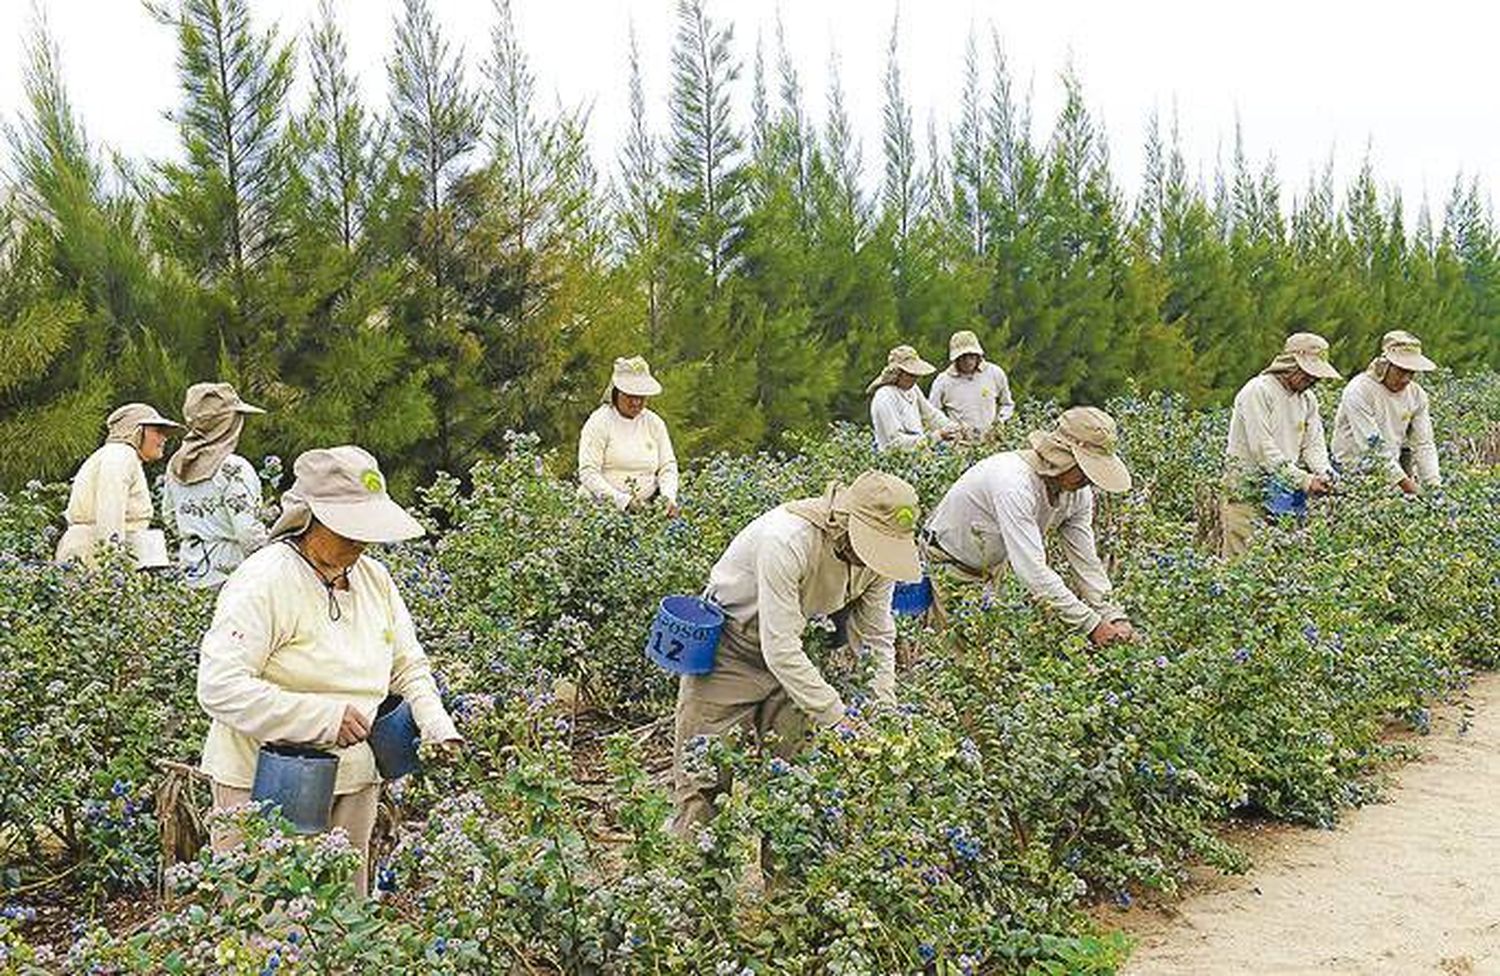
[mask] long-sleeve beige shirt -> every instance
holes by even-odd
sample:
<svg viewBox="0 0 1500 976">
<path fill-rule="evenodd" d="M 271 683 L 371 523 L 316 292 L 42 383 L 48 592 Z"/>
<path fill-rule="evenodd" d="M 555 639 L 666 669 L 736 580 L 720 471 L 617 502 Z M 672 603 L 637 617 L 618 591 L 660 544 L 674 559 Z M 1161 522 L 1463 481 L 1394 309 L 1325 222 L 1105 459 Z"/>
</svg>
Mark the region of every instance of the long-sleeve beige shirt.
<svg viewBox="0 0 1500 976">
<path fill-rule="evenodd" d="M 1401 451 L 1410 449 L 1413 478 L 1422 485 L 1435 486 L 1441 483 L 1438 458 L 1427 392 L 1414 380 L 1401 393 L 1394 393 L 1368 372 L 1362 372 L 1351 380 L 1344 389 L 1335 418 L 1332 445 L 1335 458 L 1345 468 L 1355 467 L 1367 452 L 1373 451 L 1382 458 L 1391 481 L 1397 483 L 1407 475 L 1400 462 Z"/>
<path fill-rule="evenodd" d="M 844 701 L 804 652 L 803 637 L 811 618 L 848 607 L 851 641 L 874 659 L 873 694 L 887 704 L 895 701 L 895 623 L 890 610 L 894 583 L 866 567 L 854 567 L 837 556 L 830 535 L 782 506 L 763 514 L 738 533 L 711 571 L 708 593 L 728 616 L 727 628 L 744 637 L 744 649 L 726 633 L 712 674 L 685 678 L 705 700 L 734 704 L 761 700 L 779 684 L 797 707 L 818 723 L 833 724 L 844 715 Z"/>
<path fill-rule="evenodd" d="M 111 442 L 101 446 L 83 462 L 73 480 L 65 513 L 68 527 L 58 545 L 56 559 L 60 562 L 75 558 L 91 563 L 96 545 L 113 537 L 126 542 L 127 536 L 148 528 L 153 512 L 150 490 L 139 456 L 131 444 Z"/>
<path fill-rule="evenodd" d="M 877 449 L 909 448 L 937 439 L 941 431 L 951 426 L 952 422 L 932 405 L 916 386 L 902 390 L 891 383 L 877 388 L 871 399 L 871 417 Z"/>
<path fill-rule="evenodd" d="M 1288 389 L 1275 374 L 1260 374 L 1244 385 L 1235 397 L 1228 436 L 1228 475 L 1232 490 L 1258 495 L 1266 476 L 1277 475 L 1287 478 L 1296 488 L 1305 490 L 1314 477 L 1329 474 L 1330 461 L 1317 399 L 1311 390 L 1296 393 Z"/>
<path fill-rule="evenodd" d="M 993 455 L 971 466 L 950 488 L 934 511 L 926 527 L 945 553 L 985 577 L 1008 565 L 1031 595 L 1069 624 L 1085 632 L 1092 632 L 1101 621 L 1123 619 L 1124 613 L 1111 602 L 1113 588 L 1099 556 L 1093 528 L 1094 501 L 1091 487 L 1050 497 L 1045 482 L 1016 451 Z M 1079 591 L 1076 595 L 1048 563 L 1043 533 L 1052 530 L 1059 534 L 1067 560 L 1077 576 Z"/>
<path fill-rule="evenodd" d="M 579 477 L 582 488 L 594 497 L 611 502 L 623 510 L 635 499 L 647 500 L 659 492 L 666 501 L 675 504 L 678 496 L 679 474 L 677 461 L 665 422 L 651 410 L 645 409 L 636 418 L 626 419 L 610 404 L 605 403 L 592 412 L 581 431 L 578 452 Z"/>
<path fill-rule="evenodd" d="M 241 788 L 252 787 L 259 745 L 270 742 L 310 745 L 326 749 L 340 758 L 335 790 L 341 795 L 380 781 L 370 746 L 363 742 L 344 749 L 334 748 L 345 705 L 352 705 L 372 721 L 387 693 L 401 694 L 408 702 L 424 741 L 442 741 L 460 737 L 443 706 L 408 610 L 385 566 L 365 555 L 348 571 L 349 590 L 334 590 L 340 618 L 331 620 L 328 590 L 298 553 L 285 543 L 274 543 L 249 556 L 230 577 L 219 594 L 213 621 L 201 644 L 196 698 L 212 719 L 204 747 L 202 770 L 220 784 Z"/>
<path fill-rule="evenodd" d="M 982 433 L 986 432 L 997 422 L 1003 423 L 1013 415 L 1015 407 L 1006 375 L 998 365 L 983 360 L 973 374 L 961 374 L 954 365 L 940 372 L 933 381 L 928 399 L 931 404 L 953 421 L 967 429 Z"/>
</svg>

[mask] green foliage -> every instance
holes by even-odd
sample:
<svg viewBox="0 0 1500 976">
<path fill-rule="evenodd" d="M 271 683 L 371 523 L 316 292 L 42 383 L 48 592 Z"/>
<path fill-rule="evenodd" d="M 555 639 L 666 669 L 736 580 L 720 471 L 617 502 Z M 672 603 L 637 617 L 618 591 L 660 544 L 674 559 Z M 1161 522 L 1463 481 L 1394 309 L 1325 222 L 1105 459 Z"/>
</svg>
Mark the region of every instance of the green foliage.
<svg viewBox="0 0 1500 976">
<path fill-rule="evenodd" d="M 373 866 L 378 902 L 349 897 L 349 855 L 334 841 L 290 841 L 274 823 L 236 814 L 255 854 L 209 855 L 167 874 L 176 900 L 145 930 L 116 933 L 98 918 L 65 956 L 29 945 L 26 898 L 6 900 L 0 945 L 21 971 L 212 972 L 314 972 L 356 967 L 483 973 L 500 964 L 537 972 L 739 974 L 1115 972 L 1127 950 L 1121 939 L 1091 931 L 1082 906 L 1178 886 L 1193 860 L 1237 871 L 1246 859 L 1218 837 L 1221 820 L 1241 813 L 1324 825 L 1378 793 L 1380 772 L 1405 753 L 1383 734 L 1393 720 L 1425 732 L 1430 709 L 1500 657 L 1496 636 L 1500 508 L 1489 438 L 1500 415 L 1495 378 L 1433 381 L 1447 485 L 1411 501 L 1358 471 L 1305 522 L 1267 526 L 1245 557 L 1228 563 L 1192 547 L 1193 486 L 1219 480 L 1224 411 L 1193 412 L 1179 395 L 1111 401 L 1138 486 L 1100 510 L 1101 537 L 1121 596 L 1146 638 L 1098 651 L 1040 611 L 1013 581 L 953 593 L 943 634 L 904 620 L 899 709 L 875 709 L 861 697 L 863 661 L 827 660 L 826 671 L 858 712 L 856 726 L 822 732 L 790 763 L 717 741 L 691 758 L 732 768 L 736 784 L 713 823 L 684 842 L 666 834 L 660 746 L 643 744 L 671 708 L 672 680 L 642 663 L 643 636 L 660 595 L 696 591 L 732 534 L 765 508 L 876 464 L 913 481 L 926 507 L 991 444 L 876 456 L 865 431 L 844 425 L 784 456 L 713 456 L 686 471 L 680 520 L 598 506 L 552 473 L 535 437 L 513 437 L 505 454 L 473 469 L 471 488 L 442 477 L 424 493 L 434 539 L 386 553 L 467 743 L 458 762 L 430 757 L 425 773 L 390 792 L 406 814 L 394 852 Z M 113 561 L 89 574 L 47 564 L 59 490 L 34 487 L 0 501 L 0 840 L 0 892 L 62 874 L 80 897 L 141 890 L 156 877 L 156 759 L 193 760 L 204 726 L 193 697 L 196 643 L 208 621 L 209 598 Z M 1030 405 L 1013 435 L 1045 415 Z"/>
<path fill-rule="evenodd" d="M 159 18 L 177 31 L 183 104 L 175 115 L 187 154 L 186 165 L 169 164 L 162 169 L 167 183 L 160 214 L 164 226 L 160 239 L 189 265 L 227 283 L 242 317 L 251 314 L 251 272 L 281 240 L 280 205 L 288 170 L 284 132 L 287 93 L 292 83 L 293 49 L 278 43 L 274 30 L 261 35 L 252 28 L 248 0 L 182 0 L 174 9 L 156 7 Z M 231 333 L 236 351 L 245 339 Z"/>
<path fill-rule="evenodd" d="M 317 973 L 365 968 L 446 970 L 423 966 L 428 946 L 419 935 L 381 911 L 377 905 L 354 895 L 350 882 L 361 856 L 340 832 L 307 839 L 291 832 L 289 824 L 273 814 L 263 817 L 253 805 L 210 815 L 211 826 L 235 830 L 245 838 L 246 846 L 223 856 L 205 850 L 198 860 L 168 870 L 164 887 L 174 903 L 150 927 L 127 939 L 115 939 L 102 927 L 86 932 L 73 946 L 67 959 L 71 971 L 126 973 Z M 473 961 L 472 950 L 454 941 L 452 957 Z"/>
<path fill-rule="evenodd" d="M 395 21 L 387 106 L 365 104 L 332 5 L 321 5 L 300 46 L 284 43 L 248 0 L 161 0 L 151 7 L 178 40 L 180 162 L 123 161 L 92 146 L 63 85 L 60 53 L 41 29 L 27 50 L 25 110 L 11 130 L 0 281 L 0 485 L 65 475 L 93 448 L 100 420 L 117 401 L 142 398 L 170 411 L 191 381 L 226 378 L 272 413 L 249 427 L 247 447 L 292 456 L 306 447 L 353 439 L 375 450 L 402 486 L 504 454 L 507 429 L 529 430 L 566 456 L 617 355 L 645 354 L 667 387 L 658 405 L 683 456 L 786 447 L 792 436 L 868 415 L 864 385 L 899 341 L 940 360 L 951 331 L 972 328 L 1023 399 L 1095 403 L 1136 390 L 1181 393 L 1192 406 L 1226 402 L 1294 329 L 1325 332 L 1341 369 L 1361 369 L 1388 328 L 1413 329 L 1438 361 L 1462 371 L 1500 364 L 1500 249 L 1481 186 L 1460 180 L 1439 213 L 1409 212 L 1368 163 L 1341 189 L 1326 169 L 1289 197 L 1273 164 L 1247 159 L 1238 128 L 1230 156 L 1201 181 L 1183 155 L 1176 122 L 1148 124 L 1142 191 L 1127 200 L 1076 71 L 1061 72 L 1061 111 L 1034 135 L 1031 99 L 1017 94 L 999 34 L 968 39 L 950 132 L 922 129 L 903 77 L 902 24 L 893 22 L 881 88 L 883 134 L 872 163 L 881 185 L 872 195 L 835 54 L 822 114 L 812 110 L 783 30 L 750 60 L 710 1 L 681 0 L 667 78 L 631 56 L 629 121 L 615 166 L 596 168 L 587 106 L 550 106 L 539 91 L 511 5 L 497 3 L 489 44 L 465 50 L 444 34 L 428 0 L 406 0 Z M 665 98 L 670 128 L 654 132 L 647 92 Z M 466 82 L 466 57 L 482 65 L 480 90 Z M 311 85 L 291 86 L 300 59 Z"/>
<path fill-rule="evenodd" d="M 0 767 L 0 817 L 7 825 L 5 845 L 37 866 L 57 860 L 81 865 L 75 881 L 92 896 L 114 888 L 150 889 L 156 874 L 157 832 L 151 785 L 157 780 L 156 758 L 190 759 L 206 727 L 197 708 L 190 679 L 197 643 L 208 623 L 211 602 L 171 577 L 130 572 L 126 554 L 119 552 L 93 572 L 52 565 L 37 506 L 43 496 L 30 492 L 6 503 L 6 552 L 0 559 L 5 585 L 0 607 L 0 717 L 6 761 Z M 65 656 L 48 650 L 67 647 Z"/>
</svg>

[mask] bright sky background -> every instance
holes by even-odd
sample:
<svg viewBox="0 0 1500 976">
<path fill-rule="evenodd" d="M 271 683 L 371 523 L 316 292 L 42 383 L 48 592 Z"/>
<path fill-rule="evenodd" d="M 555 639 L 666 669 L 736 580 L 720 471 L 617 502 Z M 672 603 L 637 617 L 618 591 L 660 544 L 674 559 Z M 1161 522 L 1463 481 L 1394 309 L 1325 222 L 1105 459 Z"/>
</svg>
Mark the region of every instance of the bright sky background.
<svg viewBox="0 0 1500 976">
<path fill-rule="evenodd" d="M 1227 3 L 1210 0 L 710 0 L 711 16 L 735 23 L 735 51 L 742 60 L 741 122 L 748 116 L 750 71 L 757 31 L 764 35 L 771 65 L 778 7 L 814 118 L 822 119 L 830 53 L 836 48 L 851 115 L 862 138 L 867 177 L 874 183 L 880 168 L 881 80 L 892 17 L 900 3 L 902 67 L 925 154 L 927 119 L 934 114 L 944 139 L 958 101 L 965 43 L 972 24 L 986 42 L 991 25 L 999 32 L 1019 89 L 1033 88 L 1036 134 L 1049 132 L 1060 98 L 1059 72 L 1072 59 L 1092 112 L 1107 127 L 1115 175 L 1132 192 L 1139 181 L 1145 120 L 1154 108 L 1169 119 L 1175 105 L 1190 165 L 1210 179 L 1216 153 L 1229 159 L 1237 116 L 1252 161 L 1275 155 L 1286 191 L 1300 193 L 1311 173 L 1333 157 L 1340 186 L 1370 150 L 1382 188 L 1399 187 L 1412 214 L 1425 195 L 1438 218 L 1456 175 L 1477 176 L 1488 193 L 1500 175 L 1500 60 L 1493 52 L 1497 16 L 1480 3 L 1433 0 L 1420 5 L 1314 0 Z M 177 102 L 174 37 L 135 0 L 36 0 L 61 47 L 69 90 L 93 140 L 134 159 L 168 157 L 178 152 L 174 128 L 164 115 Z M 626 122 L 627 29 L 633 19 L 642 50 L 648 104 L 658 131 L 666 130 L 674 0 L 513 0 L 516 20 L 544 98 L 592 105 L 591 135 L 601 169 L 610 173 Z M 375 103 L 385 103 L 385 61 L 401 0 L 337 0 L 355 69 Z M 21 107 L 21 57 L 34 0 L 0 0 L 0 118 L 11 121 Z M 490 0 L 432 0 L 435 13 L 464 51 L 476 82 L 494 18 Z M 316 0 L 250 0 L 258 25 L 277 23 L 284 36 L 301 35 L 316 11 Z"/>
</svg>

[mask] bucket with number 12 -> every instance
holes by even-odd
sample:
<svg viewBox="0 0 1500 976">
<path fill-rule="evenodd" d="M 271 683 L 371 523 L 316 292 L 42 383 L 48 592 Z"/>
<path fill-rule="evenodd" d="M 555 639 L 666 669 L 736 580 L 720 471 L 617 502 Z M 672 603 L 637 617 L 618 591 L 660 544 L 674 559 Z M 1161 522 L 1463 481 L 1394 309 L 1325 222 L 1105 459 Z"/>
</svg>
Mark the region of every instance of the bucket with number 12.
<svg viewBox="0 0 1500 976">
<path fill-rule="evenodd" d="M 654 663 L 668 672 L 683 675 L 702 675 L 713 671 L 717 648 L 724 621 L 723 611 L 712 603 L 695 596 L 676 595 L 663 598 L 648 637 L 646 655 Z"/>
</svg>

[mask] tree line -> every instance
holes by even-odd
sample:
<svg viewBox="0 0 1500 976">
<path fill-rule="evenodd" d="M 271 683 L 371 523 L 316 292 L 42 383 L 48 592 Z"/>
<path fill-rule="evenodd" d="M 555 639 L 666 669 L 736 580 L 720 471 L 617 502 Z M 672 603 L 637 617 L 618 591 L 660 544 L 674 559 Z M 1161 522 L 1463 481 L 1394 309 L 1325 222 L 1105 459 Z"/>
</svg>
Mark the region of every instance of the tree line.
<svg viewBox="0 0 1500 976">
<path fill-rule="evenodd" d="M 998 32 L 970 32 L 953 126 L 918 125 L 902 76 L 894 23 L 881 85 L 883 140 L 869 157 L 853 130 L 837 61 L 821 96 L 807 92 L 781 32 L 741 45 L 704 0 L 678 0 L 667 131 L 649 126 L 637 40 L 627 37 L 629 117 L 617 157 L 602 165 L 590 155 L 588 110 L 543 103 L 508 0 L 497 0 L 477 85 L 425 0 L 404 0 L 387 59 L 389 104 L 367 103 L 330 0 L 295 41 L 256 25 L 247 0 L 159 0 L 150 10 L 177 39 L 179 157 L 167 161 L 122 159 L 91 142 L 67 95 L 56 44 L 39 24 L 26 50 L 24 110 L 7 126 L 10 172 L 0 190 L 0 487 L 64 476 L 96 445 L 111 405 L 141 398 L 173 413 L 190 382 L 223 378 L 272 411 L 246 431 L 246 452 L 360 442 L 410 484 L 503 450 L 506 430 L 525 429 L 569 450 L 617 355 L 646 354 L 667 389 L 658 403 L 684 453 L 776 446 L 784 433 L 865 415 L 865 385 L 899 341 L 941 360 L 951 331 L 973 328 L 1023 397 L 1092 403 L 1134 387 L 1180 391 L 1195 403 L 1222 402 L 1297 329 L 1327 335 L 1344 370 L 1361 367 L 1390 327 L 1416 331 L 1437 360 L 1460 369 L 1500 365 L 1500 262 L 1490 205 L 1476 181 L 1457 180 L 1439 216 L 1380 189 L 1368 161 L 1348 185 L 1335 187 L 1331 166 L 1289 192 L 1272 162 L 1252 163 L 1236 133 L 1232 156 L 1204 178 L 1189 170 L 1174 120 L 1148 120 L 1141 191 L 1129 197 L 1112 174 L 1108 145 L 1071 70 L 1062 73 L 1063 106 L 1048 130 L 1034 124 L 1031 99 L 1017 89 Z M 291 97 L 295 72 L 311 79 L 305 99 Z"/>
</svg>

